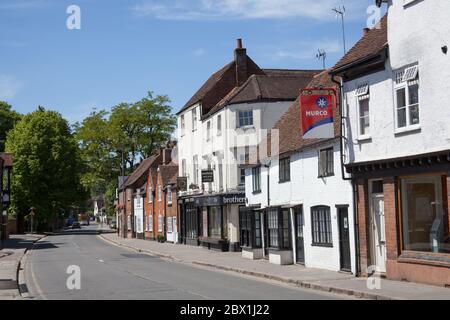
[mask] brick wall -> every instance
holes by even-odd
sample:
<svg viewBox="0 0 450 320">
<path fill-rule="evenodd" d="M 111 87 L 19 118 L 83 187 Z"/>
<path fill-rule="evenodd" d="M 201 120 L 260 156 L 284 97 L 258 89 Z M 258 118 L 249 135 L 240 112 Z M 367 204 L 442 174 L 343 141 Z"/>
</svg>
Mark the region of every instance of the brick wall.
<svg viewBox="0 0 450 320">
<path fill-rule="evenodd" d="M 364 179 L 359 179 L 356 181 L 357 193 L 357 203 L 359 230 L 359 245 L 360 255 L 361 275 L 367 275 L 367 269 L 370 264 L 370 251 L 369 228 L 369 211 L 367 195 L 368 195 L 366 183 Z"/>
<path fill-rule="evenodd" d="M 384 202 L 385 224 L 386 247 L 387 253 L 387 260 L 393 260 L 397 259 L 399 253 L 398 242 L 399 241 L 397 232 L 398 228 L 397 208 L 396 197 L 396 189 L 395 180 L 393 177 L 383 178 Z"/>
</svg>

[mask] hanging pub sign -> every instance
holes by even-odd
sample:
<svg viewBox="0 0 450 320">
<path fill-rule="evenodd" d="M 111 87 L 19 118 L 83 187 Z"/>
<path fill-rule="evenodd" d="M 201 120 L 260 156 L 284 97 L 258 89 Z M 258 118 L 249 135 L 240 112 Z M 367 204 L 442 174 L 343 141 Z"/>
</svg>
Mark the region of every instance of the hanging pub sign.
<svg viewBox="0 0 450 320">
<path fill-rule="evenodd" d="M 336 90 L 332 88 L 319 89 L 315 88 L 311 88 L 309 89 L 302 89 L 300 94 L 301 98 L 300 100 L 301 124 L 303 140 L 304 139 L 334 138 L 334 123 L 333 110 L 336 106 Z"/>
<path fill-rule="evenodd" d="M 201 175 L 202 179 L 202 183 L 210 183 L 214 182 L 214 171 L 212 170 L 202 170 Z"/>
</svg>

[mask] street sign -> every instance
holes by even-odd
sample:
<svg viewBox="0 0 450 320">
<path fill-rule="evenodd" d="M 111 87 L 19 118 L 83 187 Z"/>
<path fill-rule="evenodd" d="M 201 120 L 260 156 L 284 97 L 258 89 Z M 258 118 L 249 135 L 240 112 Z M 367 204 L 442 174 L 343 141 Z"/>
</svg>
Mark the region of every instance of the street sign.
<svg viewBox="0 0 450 320">
<path fill-rule="evenodd" d="M 301 90 L 301 96 L 300 107 L 301 117 L 302 139 L 334 138 L 334 116 L 333 112 L 336 107 L 336 92 L 334 88 L 318 89 L 310 88 L 312 89 L 305 89 Z"/>
<path fill-rule="evenodd" d="M 210 183 L 214 182 L 214 171 L 212 170 L 202 170 L 202 183 Z"/>
<path fill-rule="evenodd" d="M 178 177 L 177 180 L 177 190 L 180 191 L 187 191 L 187 177 Z"/>
</svg>

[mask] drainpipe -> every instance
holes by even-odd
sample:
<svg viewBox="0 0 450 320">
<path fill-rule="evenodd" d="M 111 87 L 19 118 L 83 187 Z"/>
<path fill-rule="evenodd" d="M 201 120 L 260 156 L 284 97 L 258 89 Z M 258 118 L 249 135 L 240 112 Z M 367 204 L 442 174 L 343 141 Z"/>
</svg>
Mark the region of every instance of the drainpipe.
<svg viewBox="0 0 450 320">
<path fill-rule="evenodd" d="M 343 122 L 343 86 L 342 82 L 335 79 L 336 74 L 332 74 L 332 81 L 338 85 L 339 91 L 339 122 L 340 134 L 339 136 L 340 148 L 341 172 L 343 181 L 351 181 L 353 194 L 352 197 L 353 205 L 354 227 L 355 249 L 355 275 L 359 277 L 361 268 L 360 261 L 360 249 L 359 242 L 360 244 L 359 233 L 359 222 L 357 206 L 357 193 L 356 180 L 353 176 L 351 177 L 345 177 L 344 158 L 344 149 Z"/>
<path fill-rule="evenodd" d="M 263 258 L 265 258 L 266 257 L 265 250 L 266 245 L 265 240 L 265 231 L 264 233 L 265 227 L 265 221 L 264 216 L 261 212 L 261 230 L 262 240 Z M 267 170 L 267 209 L 270 205 L 270 161 L 269 163 L 264 165 L 264 166 Z"/>
</svg>

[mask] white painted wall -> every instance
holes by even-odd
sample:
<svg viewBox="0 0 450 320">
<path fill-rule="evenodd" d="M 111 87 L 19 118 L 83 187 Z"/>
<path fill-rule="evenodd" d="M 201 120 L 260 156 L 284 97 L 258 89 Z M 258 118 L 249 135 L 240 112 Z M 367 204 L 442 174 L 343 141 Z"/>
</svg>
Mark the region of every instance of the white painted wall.
<svg viewBox="0 0 450 320">
<path fill-rule="evenodd" d="M 408 5 L 404 6 L 405 0 L 393 0 L 389 8 L 388 29 L 389 53 L 389 59 L 386 65 L 386 71 L 377 73 L 352 81 L 345 83 L 344 88 L 348 113 L 350 122 L 346 124 L 347 135 L 352 143 L 349 147 L 349 157 L 346 162 L 360 162 L 413 155 L 450 149 L 450 127 L 447 122 L 450 117 L 450 109 L 447 104 L 450 99 L 450 52 L 445 55 L 440 48 L 446 44 L 450 50 L 450 20 L 448 16 L 450 12 L 450 2 L 446 0 L 424 0 L 408 1 Z M 406 66 L 417 63 L 419 67 L 420 88 L 419 92 L 420 108 L 420 129 L 403 133 L 396 133 L 395 125 L 394 78 L 394 72 Z M 370 88 L 371 140 L 358 141 L 356 133 L 358 128 L 355 89 L 358 83 L 368 81 Z"/>
<path fill-rule="evenodd" d="M 352 261 L 352 272 L 355 272 L 355 252 L 354 225 L 352 199 L 352 189 L 351 182 L 342 180 L 341 175 L 339 142 L 330 142 L 313 148 L 309 148 L 291 155 L 291 182 L 279 183 L 279 176 L 278 159 L 272 159 L 270 167 L 270 206 L 296 205 L 303 204 L 304 218 L 305 266 L 336 271 L 340 270 L 339 243 L 339 235 L 336 205 L 349 205 L 348 211 L 349 215 L 351 257 Z M 325 205 L 330 207 L 332 224 L 333 248 L 312 246 L 311 215 L 311 206 Z M 261 167 L 261 193 L 253 194 L 252 179 L 252 169 L 246 169 L 246 191 L 249 206 L 260 204 L 263 208 L 267 206 L 267 174 L 268 168 Z M 334 176 L 325 178 L 318 178 L 318 151 L 332 146 L 334 149 Z"/>
</svg>

